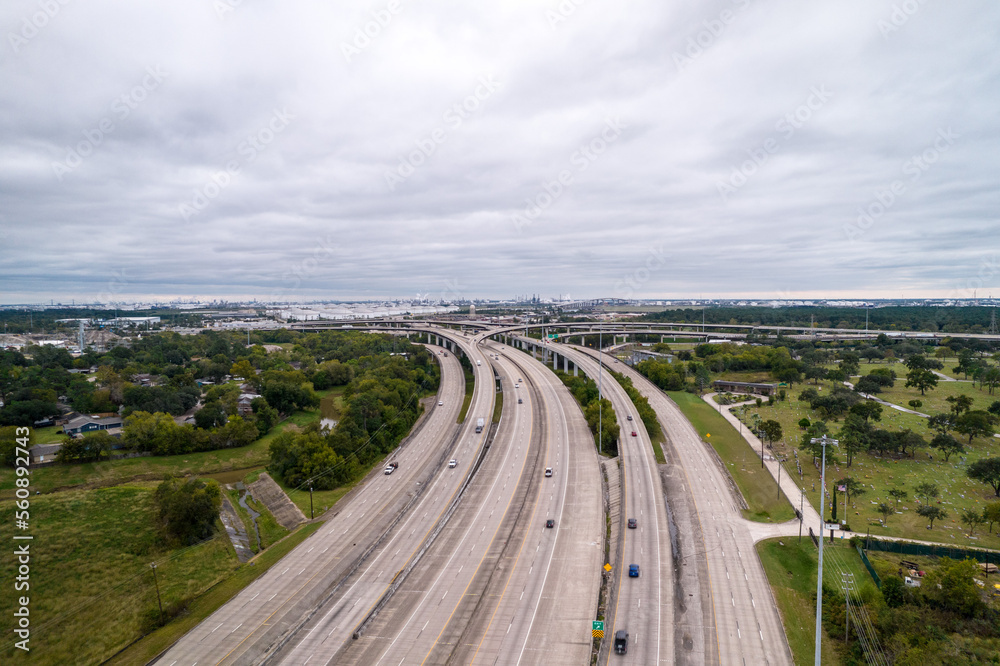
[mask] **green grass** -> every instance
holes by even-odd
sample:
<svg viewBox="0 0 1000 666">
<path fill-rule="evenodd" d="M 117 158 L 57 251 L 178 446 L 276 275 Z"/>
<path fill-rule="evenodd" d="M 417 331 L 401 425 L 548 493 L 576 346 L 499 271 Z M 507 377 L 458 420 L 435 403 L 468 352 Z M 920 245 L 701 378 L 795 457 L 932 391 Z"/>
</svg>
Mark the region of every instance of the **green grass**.
<svg viewBox="0 0 1000 666">
<path fill-rule="evenodd" d="M 996 549 L 1000 547 L 1000 535 L 997 530 L 991 535 L 979 527 L 971 539 L 958 517 L 967 507 L 981 511 L 986 504 L 996 500 L 990 487 L 967 478 L 961 456 L 953 455 L 947 464 L 935 449 L 921 448 L 913 458 L 876 457 L 865 453 L 857 454 L 850 469 L 846 465 L 846 458 L 840 451 L 836 455 L 841 462 L 827 467 L 828 488 L 833 480 L 849 476 L 866 484 L 868 492 L 860 498 L 853 498 L 846 517 L 854 531 L 864 534 L 870 529 L 873 536 L 890 536 Z M 748 423 L 754 413 L 759 413 L 762 419 L 775 419 L 781 423 L 784 434 L 783 440 L 774 444 L 775 451 L 787 459 L 784 471 L 797 477 L 794 453 L 798 448 L 802 432 L 797 423 L 801 418 L 818 419 L 818 415 L 796 397 L 806 385 L 796 385 L 785 402 L 748 408 L 744 423 Z M 941 490 L 940 506 L 950 514 L 944 521 L 935 521 L 933 530 L 926 529 L 927 521 L 915 514 L 918 505 L 912 489 L 922 482 L 936 483 Z M 881 422 L 874 424 L 879 428 L 893 430 L 910 428 L 928 440 L 933 436 L 926 426 L 926 419 L 885 407 Z M 796 482 L 805 489 L 806 500 L 819 510 L 820 471 L 813 465 L 811 456 L 800 454 L 803 476 Z M 892 503 L 887 494 L 891 488 L 901 488 L 909 492 L 908 499 L 899 503 L 899 513 L 890 516 L 886 527 L 879 526 L 876 506 L 882 502 Z M 969 462 L 988 455 L 997 455 L 996 438 L 980 438 L 975 440 L 965 456 Z M 838 494 L 838 518 L 844 518 L 843 494 Z M 835 437 L 843 422 L 827 421 Z M 831 382 L 820 382 L 824 392 L 830 390 Z M 947 388 L 969 385 L 948 382 Z M 919 395 L 918 391 L 907 389 L 912 395 L 907 400 Z M 940 398 L 958 394 L 944 391 Z M 733 413 L 742 415 L 738 407 Z"/>
<path fill-rule="evenodd" d="M 60 443 L 67 437 L 62 432 L 62 426 L 51 426 L 42 428 L 32 428 L 32 445 Z"/>
<path fill-rule="evenodd" d="M 295 412 L 295 413 L 272 429 L 266 436 L 247 446 L 243 447 L 170 456 L 156 456 L 69 465 L 60 464 L 34 468 L 32 472 L 32 489 L 44 494 L 60 490 L 77 487 L 91 488 L 112 486 L 133 481 L 162 479 L 168 476 L 204 475 L 235 470 L 248 469 L 265 465 L 269 459 L 268 448 L 271 440 L 286 428 L 299 429 L 319 418 L 319 409 Z M 8 468 L 0 469 L 0 500 L 13 498 L 15 472 Z"/>
<path fill-rule="evenodd" d="M 804 537 L 800 544 L 795 538 L 773 539 L 757 542 L 756 548 L 777 603 L 795 664 L 803 666 L 814 664 L 815 628 L 815 595 L 818 564 L 818 551 L 808 537 Z M 830 638 L 824 633 L 821 641 L 822 661 L 827 664 L 839 663 Z M 831 580 L 824 567 L 824 579 L 828 584 Z"/>
<path fill-rule="evenodd" d="M 248 544 L 252 552 L 256 554 L 260 552 L 260 548 L 258 545 L 253 521 L 244 507 L 239 504 L 239 491 L 232 489 L 223 489 L 223 491 L 228 497 L 243 525 L 248 538 Z"/>
<path fill-rule="evenodd" d="M 457 423 L 463 423 L 467 415 L 471 402 L 475 386 L 475 377 L 473 371 L 463 366 L 465 381 L 465 394 L 461 410 L 458 416 Z"/>
<path fill-rule="evenodd" d="M 332 507 L 358 483 L 353 483 L 330 490 L 314 490 L 312 499 L 315 516 L 319 516 L 325 511 Z M 275 478 L 276 482 L 303 513 L 308 520 L 310 516 L 310 494 L 308 488 L 296 489 L 287 486 L 281 479 Z"/>
<path fill-rule="evenodd" d="M 668 392 L 669 396 L 674 400 L 702 438 L 709 442 L 719 455 L 750 507 L 743 512 L 746 518 L 760 522 L 783 522 L 794 518 L 794 510 L 783 495 L 779 496 L 777 483 L 768 471 L 760 467 L 759 452 L 755 452 L 726 419 L 698 396 L 684 392 Z"/>
<path fill-rule="evenodd" d="M 503 402 L 503 391 L 497 391 L 496 393 L 494 410 L 493 412 L 492 423 L 496 424 L 500 422 L 502 414 Z"/>
<path fill-rule="evenodd" d="M 166 547 L 157 531 L 152 495 L 155 483 L 138 483 L 106 488 L 78 490 L 31 497 L 31 570 L 32 664 L 98 663 L 134 640 L 157 618 L 157 604 L 149 562 L 158 562 L 157 572 L 165 611 L 173 612 L 230 574 L 239 564 L 224 532 L 197 546 L 172 550 Z M 15 561 L 13 557 L 0 558 L 0 580 L 13 581 Z M 0 594 L 0 613 L 8 619 L 13 608 L 14 594 Z M 9 643 L 0 648 L 0 661 L 12 659 L 13 651 Z M 12 544 L 10 522 L 5 520 L 0 538 Z M 12 501 L 0 503 L 3 515 L 13 515 Z"/>
<path fill-rule="evenodd" d="M 107 661 L 109 665 L 121 666 L 147 663 L 263 574 L 284 556 L 322 526 L 321 522 L 304 525 L 254 559 L 252 567 L 248 564 L 240 566 L 235 572 L 192 601 L 184 614 L 166 625 L 147 635 Z"/>
</svg>

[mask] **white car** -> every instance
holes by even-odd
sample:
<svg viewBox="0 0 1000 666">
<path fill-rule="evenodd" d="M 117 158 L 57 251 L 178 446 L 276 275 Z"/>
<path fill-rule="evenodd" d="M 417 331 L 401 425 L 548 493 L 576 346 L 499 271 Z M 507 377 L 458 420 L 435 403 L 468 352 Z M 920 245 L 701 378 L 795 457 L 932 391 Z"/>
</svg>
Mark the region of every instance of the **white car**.
<svg viewBox="0 0 1000 666">
<path fill-rule="evenodd" d="M 544 476 L 547 477 L 551 477 L 553 473 L 551 467 L 547 467 L 545 470 Z"/>
<path fill-rule="evenodd" d="M 443 401 L 439 401 L 438 404 L 438 406 L 443 406 Z"/>
<path fill-rule="evenodd" d="M 450 468 L 455 468 L 457 465 L 457 459 L 451 459 L 448 464 L 449 469 Z"/>
</svg>

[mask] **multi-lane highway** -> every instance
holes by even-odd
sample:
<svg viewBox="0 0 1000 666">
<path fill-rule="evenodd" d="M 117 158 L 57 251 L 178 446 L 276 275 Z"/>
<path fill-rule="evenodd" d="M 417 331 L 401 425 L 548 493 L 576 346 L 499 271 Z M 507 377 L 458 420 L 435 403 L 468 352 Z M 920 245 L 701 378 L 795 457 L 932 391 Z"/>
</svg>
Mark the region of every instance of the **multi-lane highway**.
<svg viewBox="0 0 1000 666">
<path fill-rule="evenodd" d="M 442 492 L 428 492 L 428 482 L 437 477 L 438 468 L 448 462 L 448 445 L 464 434 L 455 422 L 464 397 L 464 382 L 457 359 L 438 355 L 442 365 L 442 382 L 438 397 L 444 405 L 435 406 L 422 424 L 393 458 L 400 466 L 391 476 L 376 468 L 351 496 L 338 503 L 324 526 L 264 575 L 177 642 L 156 661 L 167 666 L 200 663 L 256 663 L 274 646 L 286 638 L 327 598 L 345 594 L 361 575 L 367 574 L 378 584 L 387 585 L 393 573 L 368 568 L 372 549 L 390 542 L 399 533 L 399 523 L 421 509 L 429 515 L 440 507 L 446 494 Z M 480 402 L 492 410 L 492 390 L 486 400 L 480 396 Z M 346 636 L 354 628 L 345 626 Z M 420 522 L 420 534 L 427 530 Z"/>
<path fill-rule="evenodd" d="M 723 664 L 791 664 L 791 659 L 780 618 L 774 604 L 769 585 L 753 544 L 753 538 L 714 454 L 673 402 L 642 375 L 623 364 L 614 364 L 614 358 L 604 356 L 604 362 L 631 379 L 634 385 L 649 401 L 669 438 L 676 460 L 693 495 L 698 514 L 711 583 L 711 601 L 717 632 L 719 662 Z"/>
<path fill-rule="evenodd" d="M 604 555 L 605 516 L 598 456 L 579 407 L 560 380 L 536 359 L 487 339 L 488 332 L 472 337 L 441 329 L 472 362 L 477 382 L 465 423 L 455 424 L 465 391 L 459 362 L 433 346 L 443 367 L 439 402 L 393 458 L 401 464 L 391 476 L 377 470 L 328 513 L 324 526 L 267 573 L 166 651 L 157 664 L 489 664 L 588 663 L 593 649 L 590 623 L 596 616 Z M 667 465 L 657 466 L 644 425 L 625 391 L 604 371 L 604 394 L 611 402 L 621 427 L 619 443 L 621 529 L 616 536 L 621 557 L 612 573 L 602 664 L 791 663 L 784 635 L 751 535 L 717 460 L 670 399 L 632 369 L 605 356 L 605 364 L 626 375 L 649 400 L 667 434 Z M 597 377 L 599 365 L 594 351 L 559 344 L 556 349 L 590 377 Z M 628 654 L 615 656 L 609 649 L 616 630 L 629 632 Z M 498 424 L 490 427 L 497 387 L 502 388 L 503 407 Z M 487 422 L 482 433 L 474 432 L 478 417 Z M 639 576 L 628 576 L 631 564 L 638 565 Z"/>
</svg>

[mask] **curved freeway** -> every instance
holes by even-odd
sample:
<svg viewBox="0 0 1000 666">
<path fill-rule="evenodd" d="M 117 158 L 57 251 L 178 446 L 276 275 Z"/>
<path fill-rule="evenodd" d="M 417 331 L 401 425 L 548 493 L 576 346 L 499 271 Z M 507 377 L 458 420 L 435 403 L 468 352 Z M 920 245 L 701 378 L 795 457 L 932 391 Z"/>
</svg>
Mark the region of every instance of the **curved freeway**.
<svg viewBox="0 0 1000 666">
<path fill-rule="evenodd" d="M 694 496 L 704 542 L 704 550 L 711 582 L 711 599 L 717 634 L 719 664 L 791 664 L 792 660 L 783 628 L 765 573 L 756 552 L 748 523 L 742 515 L 714 451 L 702 439 L 674 402 L 641 374 L 624 364 L 616 364 L 613 369 L 630 378 L 635 386 L 649 401 L 670 441 L 676 459 Z M 615 359 L 604 355 L 604 363 L 611 367 Z M 587 355 L 592 358 L 597 353 L 587 350 Z"/>
<path fill-rule="evenodd" d="M 327 598 L 342 593 L 348 577 L 362 567 L 374 547 L 392 536 L 392 530 L 417 501 L 427 496 L 419 490 L 439 469 L 437 461 L 446 457 L 445 444 L 455 438 L 459 429 L 455 422 L 464 396 L 464 382 L 457 358 L 438 356 L 442 366 L 442 379 L 438 399 L 445 404 L 434 408 L 392 459 L 400 463 L 394 474 L 387 476 L 379 468 L 329 512 L 325 525 L 254 582 L 180 639 L 155 661 L 166 666 L 256 663 L 275 645 L 299 627 L 303 619 Z M 385 580 L 385 573 L 374 572 L 376 576 Z"/>
</svg>

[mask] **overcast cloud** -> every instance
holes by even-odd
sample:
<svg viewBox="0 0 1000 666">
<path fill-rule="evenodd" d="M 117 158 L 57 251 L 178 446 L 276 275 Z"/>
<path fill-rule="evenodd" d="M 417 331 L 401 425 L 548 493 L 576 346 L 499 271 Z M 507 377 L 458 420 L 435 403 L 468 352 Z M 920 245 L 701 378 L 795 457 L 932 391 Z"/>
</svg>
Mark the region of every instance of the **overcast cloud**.
<svg viewBox="0 0 1000 666">
<path fill-rule="evenodd" d="M 494 3 L 391 0 L 352 3 L 215 0 L 128 1 L 6 0 L 0 6 L 0 302 L 210 297 L 304 300 L 397 297 L 616 296 L 899 297 L 983 295 L 1000 281 L 1000 140 L 1000 5 L 991 1 L 850 0 L 824 3 L 758 0 L 603 3 L 592 0 L 506 0 Z"/>
</svg>

